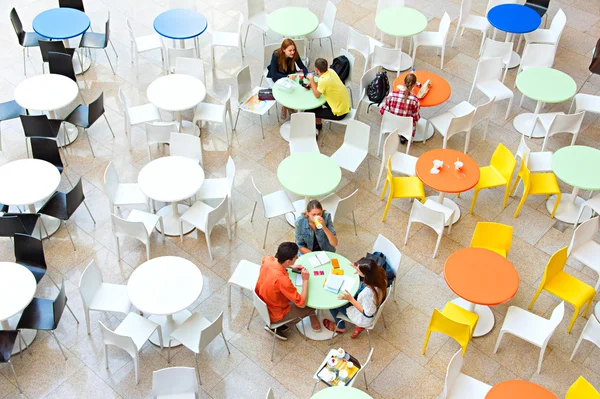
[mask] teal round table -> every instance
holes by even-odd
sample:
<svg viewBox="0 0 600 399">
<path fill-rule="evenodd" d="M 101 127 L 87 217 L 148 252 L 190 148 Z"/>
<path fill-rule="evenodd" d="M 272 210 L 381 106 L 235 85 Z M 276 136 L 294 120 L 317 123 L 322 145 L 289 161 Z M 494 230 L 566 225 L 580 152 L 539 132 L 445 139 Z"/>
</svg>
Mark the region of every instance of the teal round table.
<svg viewBox="0 0 600 399">
<path fill-rule="evenodd" d="M 550 68 L 531 68 L 525 70 L 518 74 L 516 81 L 516 85 L 522 94 L 527 97 L 537 101 L 537 103 L 534 113 L 524 113 L 517 116 L 513 121 L 514 128 L 522 134 L 530 137 L 540 138 L 545 136 L 545 132 L 541 126 L 536 126 L 535 121 L 544 103 L 558 103 L 566 101 L 576 94 L 577 86 L 575 82 L 570 76 L 563 72 Z"/>
<path fill-rule="evenodd" d="M 552 155 L 552 169 L 558 178 L 569 185 L 573 186 L 573 190 L 571 194 L 563 194 L 555 215 L 555 218 L 567 223 L 576 223 L 579 211 L 584 199 L 578 196 L 580 190 L 600 190 L 600 175 L 598 172 L 600 169 L 600 150 L 591 147 L 576 145 L 561 148 Z M 552 196 L 546 203 L 547 209 L 552 212 L 556 200 L 556 196 Z M 579 221 L 584 221 L 590 218 L 592 213 L 590 208 L 586 208 Z"/>
<path fill-rule="evenodd" d="M 373 399 L 370 395 L 358 389 L 351 387 L 329 387 L 318 392 L 311 397 L 311 399 Z"/>
<path fill-rule="evenodd" d="M 427 18 L 420 11 L 407 7 L 396 6 L 383 9 L 376 15 L 375 22 L 378 29 L 383 33 L 396 37 L 396 48 L 402 49 L 403 41 L 404 37 L 409 37 L 414 36 L 424 31 L 427 26 Z M 402 51 L 401 70 L 407 70 L 413 65 L 413 61 L 410 56 Z"/>
<path fill-rule="evenodd" d="M 324 310 L 335 309 L 348 303 L 348 301 L 338 299 L 338 295 L 325 290 L 324 283 L 332 268 L 331 262 L 321 266 L 313 267 L 310 262 L 310 258 L 316 256 L 314 252 L 300 256 L 296 263 L 302 265 L 308 270 L 310 274 L 308 286 L 308 297 L 306 305 L 311 308 L 319 310 Z M 316 312 L 321 324 L 321 330 L 317 332 L 312 330 L 309 318 L 303 319 L 298 325 L 298 331 L 305 332 L 307 337 L 316 340 L 327 340 L 331 338 L 331 332 L 323 327 L 323 319 L 333 320 L 329 311 L 324 312 Z M 353 286 L 348 290 L 354 297 L 359 287 L 359 276 L 349 260 L 343 256 L 332 252 L 325 252 L 330 259 L 337 258 L 341 269 L 344 270 L 344 277 L 350 277 L 353 281 Z M 292 272 L 290 268 L 288 274 L 294 283 L 297 274 Z M 315 276 L 313 271 L 323 271 L 324 275 Z M 297 286 L 298 292 L 302 290 L 302 286 Z M 304 323 L 304 328 L 302 328 L 302 323 Z"/>
<path fill-rule="evenodd" d="M 272 87 L 273 96 L 278 103 L 287 108 L 293 110 L 304 111 L 316 108 L 322 106 L 326 101 L 324 96 L 322 95 L 318 98 L 315 97 L 312 91 L 301 86 L 296 78 L 294 89 L 288 92 L 284 91 L 276 82 Z M 280 135 L 284 140 L 289 141 L 290 133 L 290 121 L 287 121 L 280 126 Z M 318 82 L 318 78 L 316 76 L 314 81 Z"/>
<path fill-rule="evenodd" d="M 282 36 L 292 38 L 305 36 L 315 31 L 318 27 L 319 21 L 316 15 L 307 8 L 295 7 L 286 7 L 280 8 L 268 15 L 267 22 L 269 29 Z"/>
<path fill-rule="evenodd" d="M 297 195 L 305 197 L 305 199 L 294 202 L 296 212 L 292 214 L 286 214 L 286 220 L 293 226 L 295 226 L 295 219 L 306 209 L 306 203 L 311 199 L 324 196 L 335 190 L 341 181 L 342 175 L 341 170 L 337 163 L 331 158 L 319 153 L 296 153 L 287 157 L 278 165 L 277 176 L 281 185 L 287 190 Z"/>
</svg>

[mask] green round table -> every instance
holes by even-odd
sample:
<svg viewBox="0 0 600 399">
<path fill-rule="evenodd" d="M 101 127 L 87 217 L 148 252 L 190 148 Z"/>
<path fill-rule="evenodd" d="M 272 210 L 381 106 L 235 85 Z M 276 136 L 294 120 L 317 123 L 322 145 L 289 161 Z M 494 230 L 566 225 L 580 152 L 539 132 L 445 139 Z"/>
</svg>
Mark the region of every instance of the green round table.
<svg viewBox="0 0 600 399">
<path fill-rule="evenodd" d="M 563 194 L 555 215 L 555 218 L 564 222 L 576 224 L 579 211 L 584 199 L 578 196 L 579 190 L 600 190 L 600 175 L 598 172 L 600 169 L 600 150 L 586 146 L 574 145 L 561 148 L 552 155 L 552 169 L 558 178 L 569 185 L 573 186 L 573 190 L 571 194 Z M 552 196 L 546 203 L 547 208 L 551 214 L 555 204 L 556 196 Z M 585 221 L 591 217 L 592 213 L 590 208 L 586 208 L 579 220 Z"/>
<path fill-rule="evenodd" d="M 404 37 L 409 37 L 414 36 L 424 31 L 427 26 L 427 19 L 424 14 L 417 10 L 407 7 L 396 6 L 383 9 L 376 15 L 375 22 L 378 29 L 384 33 L 396 37 L 396 48 L 402 49 L 403 41 Z M 402 52 L 401 70 L 408 70 L 413 64 L 412 56 Z"/>
<path fill-rule="evenodd" d="M 277 102 L 288 109 L 302 111 L 313 109 L 322 106 L 326 101 L 324 96 L 322 95 L 318 98 L 315 97 L 312 91 L 301 86 L 296 78 L 293 91 L 288 92 L 281 90 L 280 86 L 275 83 L 272 88 L 273 96 Z M 287 121 L 280 126 L 280 134 L 283 139 L 289 142 L 290 132 L 290 121 Z M 315 81 L 318 82 L 318 77 L 315 77 Z"/>
<path fill-rule="evenodd" d="M 285 8 L 280 8 L 268 15 L 267 22 L 269 29 L 284 37 L 303 37 L 315 31 L 318 27 L 319 21 L 316 15 L 307 8 L 295 7 L 283 7 Z"/>
<path fill-rule="evenodd" d="M 514 128 L 522 134 L 530 137 L 540 138 L 545 136 L 544 130 L 539 126 L 535 126 L 535 121 L 544 103 L 558 103 L 566 101 L 576 94 L 577 86 L 575 82 L 570 76 L 563 72 L 550 68 L 531 68 L 523 71 L 517 75 L 516 84 L 517 87 L 523 95 L 537 101 L 537 103 L 534 113 L 524 113 L 517 116 L 513 121 Z"/>
<path fill-rule="evenodd" d="M 311 397 L 311 399 L 373 399 L 370 395 L 358 389 L 351 387 L 329 387 L 318 392 Z"/>
</svg>

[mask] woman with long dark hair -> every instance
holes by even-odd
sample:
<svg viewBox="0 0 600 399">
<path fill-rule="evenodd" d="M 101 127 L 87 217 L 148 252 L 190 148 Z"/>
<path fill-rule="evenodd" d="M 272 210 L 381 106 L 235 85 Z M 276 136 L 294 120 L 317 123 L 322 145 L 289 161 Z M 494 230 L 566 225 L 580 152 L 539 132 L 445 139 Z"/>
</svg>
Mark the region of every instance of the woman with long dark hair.
<svg viewBox="0 0 600 399">
<path fill-rule="evenodd" d="M 295 239 L 301 254 L 304 254 L 315 251 L 324 251 L 335 252 L 335 248 L 338 244 L 336 233 L 332 223 L 332 219 L 330 214 L 324 210 L 321 204 L 318 200 L 310 200 L 307 205 L 306 211 L 299 216 L 295 223 Z"/>
<path fill-rule="evenodd" d="M 414 137 L 416 130 L 416 125 L 420 118 L 420 103 L 417 97 L 412 92 L 413 89 L 417 82 L 417 78 L 415 74 L 409 72 L 404 79 L 404 86 L 399 86 L 399 88 L 394 88 L 392 92 L 386 97 L 384 105 L 381 107 L 380 112 L 382 116 L 386 111 L 399 116 L 410 117 L 413 119 L 413 129 L 412 136 Z M 401 144 L 406 144 L 407 140 L 403 135 L 400 139 Z"/>
</svg>

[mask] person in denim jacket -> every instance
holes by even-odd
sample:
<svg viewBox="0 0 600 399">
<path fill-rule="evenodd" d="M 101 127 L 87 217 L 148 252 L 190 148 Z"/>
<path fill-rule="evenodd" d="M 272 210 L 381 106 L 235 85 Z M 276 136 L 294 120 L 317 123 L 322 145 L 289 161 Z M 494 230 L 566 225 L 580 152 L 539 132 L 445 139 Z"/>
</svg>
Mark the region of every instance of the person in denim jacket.
<svg viewBox="0 0 600 399">
<path fill-rule="evenodd" d="M 324 211 L 321 203 L 317 200 L 311 200 L 307 205 L 307 210 L 295 221 L 295 239 L 298 246 L 300 254 L 305 254 L 314 251 L 324 251 L 335 252 L 335 248 L 338 244 L 338 240 L 332 222 L 331 216 L 328 212 Z M 315 220 L 322 226 L 322 228 L 317 228 Z"/>
</svg>

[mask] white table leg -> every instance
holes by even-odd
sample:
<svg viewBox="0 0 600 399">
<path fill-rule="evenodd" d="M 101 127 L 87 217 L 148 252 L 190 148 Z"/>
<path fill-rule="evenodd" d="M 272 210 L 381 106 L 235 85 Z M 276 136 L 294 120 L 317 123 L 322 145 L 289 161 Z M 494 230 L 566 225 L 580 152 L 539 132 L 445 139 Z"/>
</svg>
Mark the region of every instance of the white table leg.
<svg viewBox="0 0 600 399">
<path fill-rule="evenodd" d="M 450 219 L 446 225 L 447 226 L 454 224 L 460 219 L 461 214 L 459 206 L 452 200 L 445 197 L 445 193 L 440 192 L 438 196 L 428 196 L 427 199 L 430 200 L 435 201 L 455 211 L 454 212 L 452 219 Z"/>
<path fill-rule="evenodd" d="M 541 138 L 545 137 L 545 132 L 541 126 L 535 126 L 535 121 L 540 112 L 543 105 L 543 102 L 538 101 L 535 109 L 534 113 L 523 113 L 516 116 L 513 121 L 513 125 L 516 130 L 520 133 L 526 136 L 534 138 Z"/>
<path fill-rule="evenodd" d="M 512 51 L 511 58 L 508 66 L 510 70 L 511 69 L 516 67 L 520 64 L 521 58 L 517 52 L 516 51 Z M 505 42 L 510 42 L 512 43 L 513 34 L 511 33 L 507 33 Z"/>
<path fill-rule="evenodd" d="M 58 141 L 58 145 L 61 147 L 68 145 L 74 142 L 78 136 L 79 132 L 79 129 L 73 125 L 64 122 L 57 136 Z M 52 111 L 48 111 L 48 119 L 56 119 L 56 113 L 53 109 Z M 66 136 L 64 135 L 66 131 Z"/>
<path fill-rule="evenodd" d="M 585 200 L 578 196 L 580 189 L 575 186 L 571 194 L 562 194 L 561 199 L 556 212 L 555 218 L 566 223 L 573 224 L 576 219 L 581 206 Z M 547 210 L 551 213 L 554 207 L 556 201 L 556 197 L 554 194 L 546 203 Z M 583 213 L 579 221 L 579 222 L 583 222 L 592 217 L 592 210 L 588 207 Z"/>
<path fill-rule="evenodd" d="M 60 227 L 60 219 L 45 215 L 41 215 L 41 222 L 37 223 L 37 227 L 33 232 L 33 236 L 39 239 L 48 238 L 48 235 L 53 235 Z M 36 213 L 35 205 L 31 204 L 27 206 L 30 213 Z M 43 221 L 43 226 L 41 225 Z"/>
<path fill-rule="evenodd" d="M 402 52 L 401 55 L 400 71 L 404 71 L 410 69 L 413 65 L 413 60 L 411 56 L 409 54 Z M 398 48 L 402 51 L 404 37 L 403 37 L 398 38 L 397 36 L 396 41 L 396 48 Z"/>
<path fill-rule="evenodd" d="M 429 140 L 434 134 L 434 128 L 430 123 L 428 129 L 426 129 L 427 124 L 427 120 L 425 118 L 421 117 L 417 123 L 415 135 L 413 138 L 413 142 L 422 142 L 425 140 Z"/>
<path fill-rule="evenodd" d="M 456 298 L 451 302 L 471 312 L 478 314 L 479 318 L 474 332 L 473 337 L 478 337 L 483 336 L 489 333 L 493 328 L 495 323 L 495 319 L 492 311 L 488 306 L 476 305 L 461 298 Z"/>
<path fill-rule="evenodd" d="M 164 316 L 154 315 L 150 316 L 148 319 L 160 325 L 162 330 L 162 335 L 163 345 L 165 348 L 169 347 L 170 334 L 181 325 L 191 316 L 191 312 L 187 310 L 184 310 L 173 315 Z M 149 339 L 152 344 L 159 346 L 160 342 L 158 332 L 155 332 Z M 177 340 L 173 340 L 170 346 L 175 347 L 181 345 Z"/>
<path fill-rule="evenodd" d="M 179 221 L 181 214 L 185 212 L 189 207 L 189 206 L 175 202 L 171 203 L 173 204 L 164 207 L 159 210 L 156 214 L 163 217 L 164 234 L 171 236 L 180 236 L 180 221 Z M 183 234 L 186 234 L 194 230 L 194 227 L 190 224 L 184 221 L 183 226 Z M 160 232 L 160 224 L 156 227 Z"/>
<path fill-rule="evenodd" d="M 19 320 L 21 316 L 21 313 L 15 315 L 7 320 L 0 321 L 0 330 L 16 330 L 17 325 Z M 23 338 L 27 345 L 29 347 L 36 337 L 37 331 L 35 330 L 22 329 L 20 334 Z M 19 338 L 15 343 L 13 348 L 12 355 L 19 354 Z M 21 350 L 26 350 L 22 343 L 21 344 Z"/>
</svg>

